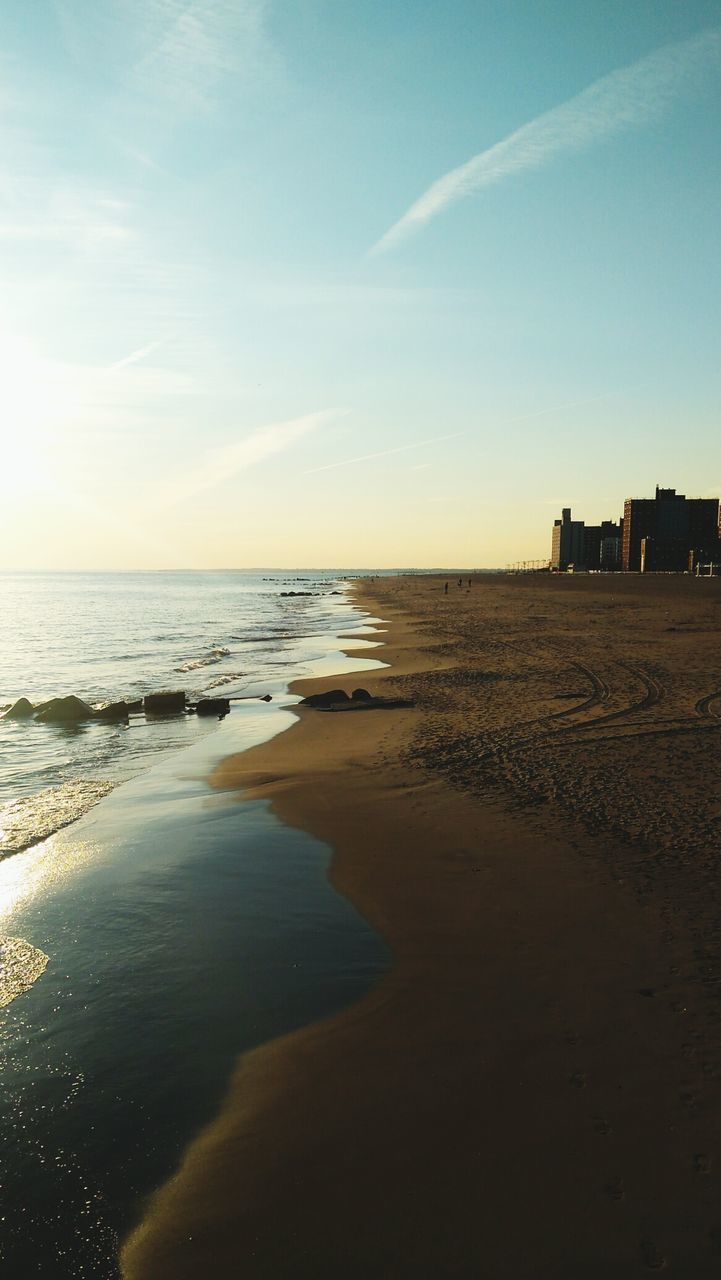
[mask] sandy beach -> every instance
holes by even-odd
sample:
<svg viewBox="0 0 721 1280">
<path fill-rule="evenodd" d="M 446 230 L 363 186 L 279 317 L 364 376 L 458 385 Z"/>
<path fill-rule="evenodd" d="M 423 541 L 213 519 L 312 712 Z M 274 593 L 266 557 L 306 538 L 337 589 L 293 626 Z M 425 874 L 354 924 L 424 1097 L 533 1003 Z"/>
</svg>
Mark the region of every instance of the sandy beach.
<svg viewBox="0 0 721 1280">
<path fill-rule="evenodd" d="M 369 996 L 340 1015 L 263 1046 L 240 1059 L 221 1112 L 190 1146 L 175 1177 L 156 1193 L 121 1256 L 126 1280 L 198 1277 L 349 1277 L 460 1276 L 521 1280 L 634 1277 L 665 1269 L 681 1277 L 717 1277 L 721 1264 L 721 1059 L 718 758 L 721 724 L 721 582 L 677 577 L 488 576 L 461 583 L 431 577 L 384 579 L 362 584 L 358 600 L 386 620 L 384 670 L 331 682 L 413 699 L 413 708 L 340 714 L 303 709 L 294 728 L 261 747 L 224 761 L 212 777 L 216 787 L 269 798 L 283 821 L 311 832 L 332 847 L 331 880 L 389 943 L 394 967 Z"/>
</svg>

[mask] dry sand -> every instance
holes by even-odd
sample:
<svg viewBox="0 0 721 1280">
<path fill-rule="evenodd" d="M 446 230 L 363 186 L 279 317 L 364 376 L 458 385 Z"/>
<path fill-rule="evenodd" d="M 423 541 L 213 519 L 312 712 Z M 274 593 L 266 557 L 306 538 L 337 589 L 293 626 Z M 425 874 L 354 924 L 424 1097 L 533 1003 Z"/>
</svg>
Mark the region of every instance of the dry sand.
<svg viewBox="0 0 721 1280">
<path fill-rule="evenodd" d="M 334 848 L 331 878 L 392 945 L 396 965 L 371 996 L 344 1013 L 242 1057 L 220 1115 L 190 1147 L 175 1178 L 159 1190 L 122 1254 L 126 1280 L 184 1280 L 191 1277 L 469 1277 L 527 1280 L 633 1277 L 664 1269 L 692 1280 L 721 1274 L 721 1169 L 718 854 L 721 651 L 721 583 L 674 578 L 482 578 L 469 590 L 431 578 L 376 581 L 365 588 L 368 604 L 390 620 L 387 670 L 362 677 L 369 690 L 415 697 L 415 709 L 338 714 L 307 710 L 290 732 L 219 767 L 214 784 L 269 796 L 283 819 L 313 832 Z"/>
</svg>

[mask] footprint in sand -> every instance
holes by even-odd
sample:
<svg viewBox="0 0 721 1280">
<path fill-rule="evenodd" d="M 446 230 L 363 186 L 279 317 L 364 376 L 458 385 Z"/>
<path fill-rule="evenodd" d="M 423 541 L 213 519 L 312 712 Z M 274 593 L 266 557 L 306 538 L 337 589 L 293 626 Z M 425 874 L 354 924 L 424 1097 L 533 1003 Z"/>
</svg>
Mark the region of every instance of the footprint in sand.
<svg viewBox="0 0 721 1280">
<path fill-rule="evenodd" d="M 666 1267 L 666 1260 L 654 1243 L 650 1241 L 642 1241 L 640 1245 L 641 1255 L 644 1263 L 647 1268 L 651 1270 L 660 1270 Z"/>
</svg>

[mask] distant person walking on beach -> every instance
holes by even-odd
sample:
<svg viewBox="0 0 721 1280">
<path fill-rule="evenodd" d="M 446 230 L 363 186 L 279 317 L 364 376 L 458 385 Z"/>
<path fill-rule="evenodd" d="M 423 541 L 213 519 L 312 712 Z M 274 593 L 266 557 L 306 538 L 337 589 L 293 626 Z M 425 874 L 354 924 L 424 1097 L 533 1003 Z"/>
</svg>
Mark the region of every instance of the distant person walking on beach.
<svg viewBox="0 0 721 1280">
<path fill-rule="evenodd" d="M 444 594 L 448 595 L 448 582 L 446 582 L 444 588 Z"/>
</svg>

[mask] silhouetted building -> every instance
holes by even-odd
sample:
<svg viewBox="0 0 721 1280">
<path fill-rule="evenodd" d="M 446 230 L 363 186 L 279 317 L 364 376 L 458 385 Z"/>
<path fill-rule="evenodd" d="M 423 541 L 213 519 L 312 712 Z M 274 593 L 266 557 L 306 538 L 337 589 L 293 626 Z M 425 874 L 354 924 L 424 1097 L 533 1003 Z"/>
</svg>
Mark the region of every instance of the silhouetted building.
<svg viewBox="0 0 721 1280">
<path fill-rule="evenodd" d="M 687 570 L 689 561 L 689 550 L 685 538 L 670 538 L 662 539 L 646 536 L 641 541 L 640 572 L 683 572 Z"/>
<path fill-rule="evenodd" d="M 618 523 L 610 520 L 601 522 L 600 530 L 599 568 L 604 571 L 620 571 L 622 561 L 622 549 L 623 519 Z"/>
<path fill-rule="evenodd" d="M 584 525 L 584 553 L 583 564 L 588 569 L 596 569 L 600 568 L 601 525 Z"/>
<path fill-rule="evenodd" d="M 562 520 L 555 520 L 552 535 L 552 545 L 551 568 L 560 571 L 565 571 L 572 565 L 579 567 L 585 564 L 584 527 L 584 521 L 572 521 L 571 516 L 571 508 L 565 508 L 562 512 Z"/>
<path fill-rule="evenodd" d="M 572 565 L 577 569 L 614 571 L 621 568 L 621 549 L 622 523 L 607 520 L 598 525 L 587 525 L 582 521 L 571 520 L 571 509 L 563 509 L 562 519 L 553 522 L 551 568 L 563 572 Z"/>
<path fill-rule="evenodd" d="M 680 572 L 688 569 L 689 555 L 694 551 L 712 558 L 718 543 L 719 499 L 688 499 L 674 490 L 657 488 L 655 499 L 626 499 L 624 506 L 622 568 L 627 572 L 661 571 Z"/>
</svg>

